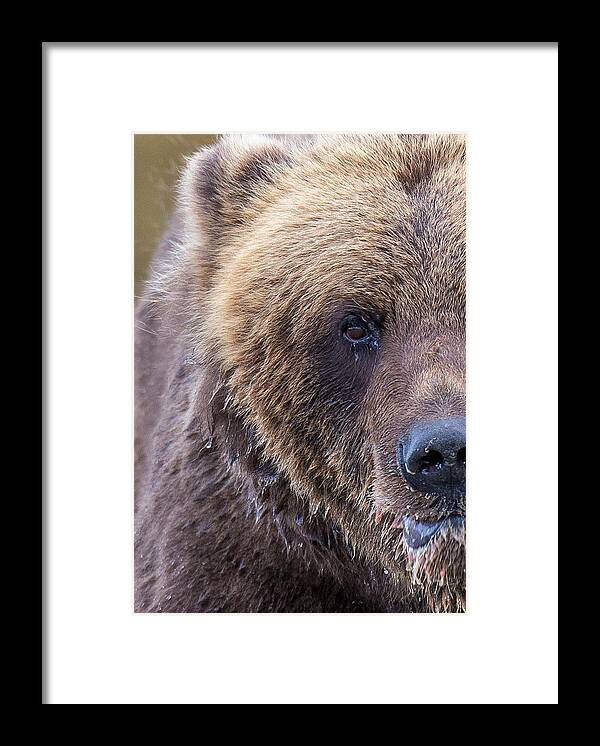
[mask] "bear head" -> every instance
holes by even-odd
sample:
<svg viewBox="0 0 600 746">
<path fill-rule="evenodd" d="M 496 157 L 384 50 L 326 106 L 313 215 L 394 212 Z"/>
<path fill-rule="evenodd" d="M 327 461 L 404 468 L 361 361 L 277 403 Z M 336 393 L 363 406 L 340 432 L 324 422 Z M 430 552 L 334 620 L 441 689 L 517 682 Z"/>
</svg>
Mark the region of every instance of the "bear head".
<svg viewBox="0 0 600 746">
<path fill-rule="evenodd" d="M 421 590 L 433 610 L 462 610 L 465 596 L 465 492 L 464 488 L 465 346 L 465 143 L 462 135 L 331 135 L 323 136 L 229 136 L 190 158 L 179 186 L 179 207 L 184 228 L 178 262 L 185 263 L 186 287 L 182 299 L 191 358 L 206 371 L 198 396 L 207 438 L 211 440 L 216 407 L 229 413 L 227 442 L 232 463 L 260 490 L 279 480 L 299 500 L 330 517 L 355 552 L 384 571 L 402 589 L 408 584 Z M 452 463 L 442 489 L 435 480 L 444 468 L 443 447 L 436 448 L 440 427 L 451 429 Z"/>
</svg>

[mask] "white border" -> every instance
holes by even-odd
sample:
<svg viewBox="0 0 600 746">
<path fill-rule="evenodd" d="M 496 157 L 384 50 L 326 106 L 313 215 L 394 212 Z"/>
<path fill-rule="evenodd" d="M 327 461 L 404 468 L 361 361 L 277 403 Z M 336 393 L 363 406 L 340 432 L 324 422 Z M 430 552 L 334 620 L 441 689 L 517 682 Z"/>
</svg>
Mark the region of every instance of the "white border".
<svg viewBox="0 0 600 746">
<path fill-rule="evenodd" d="M 556 516 L 557 48 L 277 48 L 73 48 L 47 47 L 47 239 L 48 403 L 47 410 L 48 664 L 47 701 L 54 703 L 550 703 L 556 702 Z M 469 152 L 468 387 L 469 464 L 469 612 L 465 615 L 132 615 L 130 562 L 132 270 L 131 265 L 131 132 L 222 132 L 231 131 L 467 131 Z"/>
</svg>

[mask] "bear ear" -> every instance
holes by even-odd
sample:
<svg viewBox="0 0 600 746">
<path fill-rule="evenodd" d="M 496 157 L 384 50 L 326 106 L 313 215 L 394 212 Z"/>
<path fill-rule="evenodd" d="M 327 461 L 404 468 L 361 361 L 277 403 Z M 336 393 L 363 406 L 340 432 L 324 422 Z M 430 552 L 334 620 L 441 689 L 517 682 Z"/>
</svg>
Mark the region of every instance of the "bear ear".
<svg viewBox="0 0 600 746">
<path fill-rule="evenodd" d="M 179 186 L 179 200 L 187 230 L 193 234 L 199 232 L 217 241 L 245 225 L 255 217 L 268 202 L 269 197 L 283 173 L 293 165 L 298 146 L 294 140 L 278 136 L 225 136 L 212 147 L 198 152 L 189 159 Z"/>
</svg>

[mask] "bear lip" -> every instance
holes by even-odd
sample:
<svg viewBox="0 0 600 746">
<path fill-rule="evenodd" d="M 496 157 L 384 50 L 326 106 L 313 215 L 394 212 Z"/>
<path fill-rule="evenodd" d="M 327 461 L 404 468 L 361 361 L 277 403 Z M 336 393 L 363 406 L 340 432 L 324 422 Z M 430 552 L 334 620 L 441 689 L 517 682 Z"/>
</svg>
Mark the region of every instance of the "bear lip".
<svg viewBox="0 0 600 746">
<path fill-rule="evenodd" d="M 404 539 L 407 546 L 413 550 L 424 547 L 442 528 L 450 527 L 460 528 L 464 526 L 464 518 L 457 515 L 452 515 L 434 522 L 426 522 L 418 521 L 408 516 L 404 517 L 402 523 Z"/>
</svg>

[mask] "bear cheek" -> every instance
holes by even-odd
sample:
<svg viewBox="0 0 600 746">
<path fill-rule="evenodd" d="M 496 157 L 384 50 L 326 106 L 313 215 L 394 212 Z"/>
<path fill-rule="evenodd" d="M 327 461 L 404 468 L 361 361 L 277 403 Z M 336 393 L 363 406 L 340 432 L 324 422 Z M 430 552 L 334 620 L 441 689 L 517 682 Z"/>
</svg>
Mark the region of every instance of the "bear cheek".
<svg viewBox="0 0 600 746">
<path fill-rule="evenodd" d="M 327 343 L 327 354 L 313 343 L 288 345 L 271 334 L 271 344 L 267 347 L 264 340 L 254 339 L 254 344 L 238 345 L 238 351 L 245 350 L 244 359 L 237 359 L 231 383 L 243 406 L 247 420 L 257 429 L 266 452 L 301 490 L 329 491 L 348 496 L 362 494 L 370 483 L 373 457 L 372 441 L 366 433 L 363 400 L 365 386 L 354 370 L 349 373 L 347 363 L 331 355 L 331 344 Z"/>
</svg>

